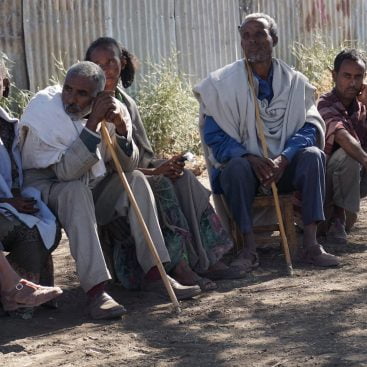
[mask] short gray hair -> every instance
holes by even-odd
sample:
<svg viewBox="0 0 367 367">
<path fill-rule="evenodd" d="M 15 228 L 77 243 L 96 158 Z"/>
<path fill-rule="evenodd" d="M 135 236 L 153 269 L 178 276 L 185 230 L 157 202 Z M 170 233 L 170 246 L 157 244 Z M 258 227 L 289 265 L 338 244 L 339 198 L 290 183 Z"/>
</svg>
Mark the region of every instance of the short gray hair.
<svg viewBox="0 0 367 367">
<path fill-rule="evenodd" d="M 261 19 L 265 19 L 268 23 L 269 27 L 269 31 L 273 41 L 276 41 L 278 37 L 278 28 L 276 23 L 274 19 L 268 15 L 264 13 L 253 13 L 247 15 L 240 26 L 238 28 L 241 34 L 241 31 L 245 25 L 246 24 L 251 21 L 255 21 Z"/>
<path fill-rule="evenodd" d="M 65 79 L 71 76 L 77 75 L 92 79 L 96 84 L 95 95 L 104 90 L 106 82 L 105 74 L 101 67 L 94 63 L 89 61 L 83 61 L 75 64 L 70 67 L 67 72 Z"/>
</svg>

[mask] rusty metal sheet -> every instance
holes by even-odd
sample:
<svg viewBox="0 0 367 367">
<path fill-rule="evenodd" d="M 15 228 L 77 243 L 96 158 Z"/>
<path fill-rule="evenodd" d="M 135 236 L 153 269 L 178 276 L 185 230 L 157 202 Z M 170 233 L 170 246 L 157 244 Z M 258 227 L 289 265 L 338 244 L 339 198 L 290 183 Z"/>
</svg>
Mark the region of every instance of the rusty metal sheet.
<svg viewBox="0 0 367 367">
<path fill-rule="evenodd" d="M 321 34 L 332 46 L 337 47 L 341 45 L 343 41 L 356 41 L 360 48 L 365 48 L 367 43 L 367 1 L 363 0 L 279 0 L 275 1 L 267 0 L 253 0 L 247 1 L 241 0 L 242 5 L 243 15 L 253 12 L 264 12 L 275 18 L 278 24 L 279 30 L 279 43 L 276 49 L 276 55 L 283 59 L 290 64 L 294 64 L 295 60 L 291 53 L 290 49 L 295 41 L 300 42 L 308 46 L 312 45 L 317 34 Z"/>
</svg>

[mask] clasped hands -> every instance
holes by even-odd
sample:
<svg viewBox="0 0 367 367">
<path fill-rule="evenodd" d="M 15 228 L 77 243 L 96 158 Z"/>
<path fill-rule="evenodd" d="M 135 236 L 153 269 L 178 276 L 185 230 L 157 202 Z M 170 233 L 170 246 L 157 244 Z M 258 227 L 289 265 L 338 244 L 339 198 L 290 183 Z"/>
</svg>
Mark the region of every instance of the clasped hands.
<svg viewBox="0 0 367 367">
<path fill-rule="evenodd" d="M 279 156 L 273 159 L 256 156 L 256 155 L 249 154 L 244 157 L 249 161 L 249 162 L 256 175 L 260 182 L 264 187 L 269 188 L 273 182 L 276 183 L 280 180 L 289 162 L 283 155 L 279 155 Z"/>
<path fill-rule="evenodd" d="M 124 116 L 123 111 L 120 105 L 113 96 L 113 92 L 103 91 L 97 95 L 93 102 L 93 106 L 86 125 L 87 128 L 93 131 L 96 131 L 98 125 L 101 121 L 105 120 L 114 124 L 118 135 L 126 137 L 127 131 L 126 125 L 123 116 Z"/>
</svg>

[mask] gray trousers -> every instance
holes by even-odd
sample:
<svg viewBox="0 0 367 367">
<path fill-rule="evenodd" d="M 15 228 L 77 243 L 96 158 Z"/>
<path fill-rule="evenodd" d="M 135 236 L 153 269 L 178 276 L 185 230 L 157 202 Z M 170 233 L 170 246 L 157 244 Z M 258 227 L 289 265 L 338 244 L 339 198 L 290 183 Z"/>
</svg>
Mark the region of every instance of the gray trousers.
<svg viewBox="0 0 367 367">
<path fill-rule="evenodd" d="M 103 222 L 108 218 L 112 219 L 120 215 L 126 215 L 129 219 L 132 234 L 135 241 L 137 257 L 140 264 L 146 273 L 155 264 L 149 252 L 135 214 L 128 200 L 127 195 L 123 189 L 116 173 L 112 174 L 101 182 L 94 190 L 96 194 L 94 198 L 92 190 L 79 180 L 61 182 L 42 179 L 42 173 L 30 169 L 27 173 L 27 180 L 31 185 L 40 189 L 43 195 L 44 200 L 58 218 L 68 237 L 71 253 L 76 262 L 76 268 L 82 288 L 86 291 L 90 290 L 93 286 L 111 278 L 105 262 L 100 243 L 97 230 L 97 217 L 99 218 L 98 223 Z M 143 174 L 135 171 L 126 175 L 139 206 L 162 262 L 166 262 L 170 260 L 159 225 L 156 211 L 154 198 L 149 185 Z"/>
<path fill-rule="evenodd" d="M 279 193 L 287 193 L 296 190 L 301 192 L 302 198 L 302 218 L 305 225 L 324 220 L 324 216 L 323 205 L 325 193 L 325 155 L 321 150 L 315 147 L 309 147 L 299 151 L 286 169 L 281 179 L 277 185 Z M 252 204 L 260 184 L 250 164 L 246 158 L 238 157 L 230 160 L 221 171 L 219 180 L 228 206 L 234 219 L 241 230 L 245 234 L 252 231 Z"/>
<path fill-rule="evenodd" d="M 351 157 L 341 148 L 338 148 L 330 157 L 327 162 L 326 171 L 326 192 L 325 207 L 328 213 L 330 212 L 332 206 L 334 205 L 353 213 L 358 213 L 360 208 L 360 198 L 367 196 L 367 177 L 366 172 L 356 160 Z"/>
</svg>

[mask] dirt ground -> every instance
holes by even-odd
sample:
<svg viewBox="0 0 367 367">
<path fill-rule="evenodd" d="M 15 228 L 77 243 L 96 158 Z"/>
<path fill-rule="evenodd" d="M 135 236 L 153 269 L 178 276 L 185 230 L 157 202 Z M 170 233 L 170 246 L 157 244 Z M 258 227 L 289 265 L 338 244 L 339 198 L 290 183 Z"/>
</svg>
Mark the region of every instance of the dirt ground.
<svg viewBox="0 0 367 367">
<path fill-rule="evenodd" d="M 218 289 L 182 303 L 182 312 L 177 315 L 166 301 L 150 293 L 126 291 L 115 285 L 110 288 L 112 295 L 128 309 L 129 313 L 120 320 L 94 322 L 89 319 L 85 311 L 86 298 L 78 285 L 73 261 L 70 256 L 66 237 L 55 252 L 56 282 L 65 291 L 59 300 L 59 308 L 55 310 L 40 308 L 31 320 L 23 320 L 0 316 L 0 366 L 12 367 L 39 366 L 173 366 L 177 367 L 190 366 L 292 367 L 299 366 L 367 366 L 367 276 L 367 243 L 367 202 L 363 202 L 360 219 L 351 234 L 348 245 L 325 244 L 326 248 L 341 257 L 342 264 L 339 268 L 322 270 L 313 267 L 295 266 L 294 277 L 286 277 L 283 257 L 279 248 L 271 247 L 261 251 L 261 268 L 243 280 L 218 282 Z"/>
</svg>

